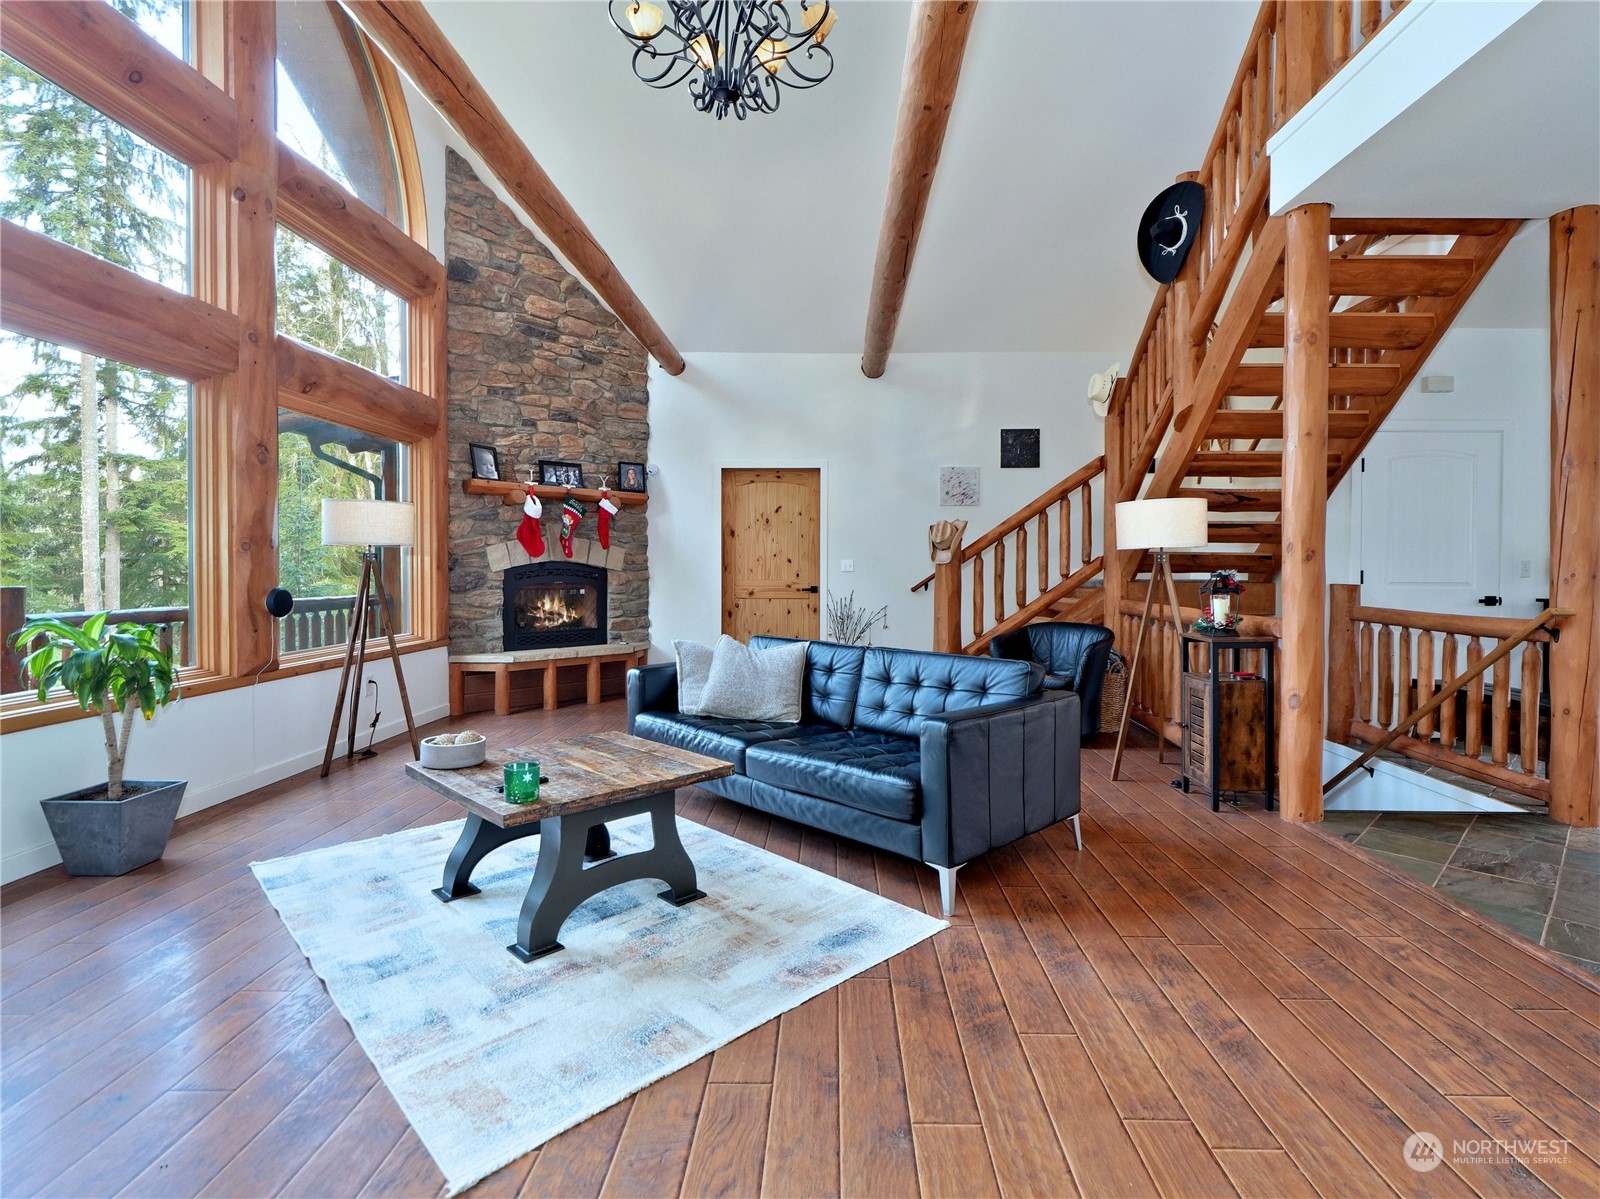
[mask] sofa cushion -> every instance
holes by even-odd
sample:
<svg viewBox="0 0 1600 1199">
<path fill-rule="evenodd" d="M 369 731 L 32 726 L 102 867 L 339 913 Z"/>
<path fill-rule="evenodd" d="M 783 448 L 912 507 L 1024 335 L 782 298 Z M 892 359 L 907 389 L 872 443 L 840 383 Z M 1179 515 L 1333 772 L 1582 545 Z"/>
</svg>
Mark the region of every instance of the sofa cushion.
<svg viewBox="0 0 1600 1199">
<path fill-rule="evenodd" d="M 815 796 L 897 820 L 916 821 L 920 810 L 920 743 L 908 738 L 857 729 L 827 731 L 800 738 L 770 741 L 751 747 L 745 757 L 745 772 L 750 778 L 785 789 Z"/>
<path fill-rule="evenodd" d="M 687 714 L 700 714 L 702 710 L 702 693 L 709 675 L 714 653 L 713 647 L 682 639 L 673 642 L 677 665 L 678 695 L 678 710 Z"/>
<path fill-rule="evenodd" d="M 806 670 L 806 643 L 796 642 L 763 648 L 748 646 L 725 634 L 716 643 L 708 677 L 700 696 L 699 713 L 740 720 L 797 723 L 802 717 L 802 693 Z"/>
<path fill-rule="evenodd" d="M 673 713 L 643 712 L 634 717 L 634 735 L 730 762 L 740 773 L 746 769 L 746 751 L 751 746 L 778 739 L 801 739 L 830 731 L 827 726 L 744 721 Z"/>
<path fill-rule="evenodd" d="M 847 727 L 852 724 L 866 648 L 822 641 L 807 642 L 806 671 L 803 719 L 808 723 L 821 723 Z M 791 639 L 757 635 L 750 639 L 751 648 L 766 648 L 793 643 Z"/>
<path fill-rule="evenodd" d="M 914 738 L 920 736 L 922 717 L 991 704 L 1024 699 L 1040 691 L 1043 668 L 1031 662 L 873 647 L 866 650 L 862 679 L 853 722 L 856 728 Z"/>
</svg>

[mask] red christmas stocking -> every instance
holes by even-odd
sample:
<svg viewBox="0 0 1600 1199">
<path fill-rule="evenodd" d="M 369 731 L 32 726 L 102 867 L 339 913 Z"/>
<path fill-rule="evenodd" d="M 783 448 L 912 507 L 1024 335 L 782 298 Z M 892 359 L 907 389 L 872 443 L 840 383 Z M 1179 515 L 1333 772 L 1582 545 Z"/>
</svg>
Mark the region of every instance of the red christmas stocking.
<svg viewBox="0 0 1600 1199">
<path fill-rule="evenodd" d="M 561 513 L 561 530 L 559 538 L 563 552 L 568 559 L 572 557 L 571 541 L 574 532 L 585 513 L 584 507 L 569 495 L 563 501 Z"/>
<path fill-rule="evenodd" d="M 516 534 L 518 541 L 533 560 L 542 558 L 546 551 L 540 520 L 542 513 L 542 505 L 539 499 L 530 492 L 526 497 L 523 507 L 524 515 Z"/>
<path fill-rule="evenodd" d="M 603 488 L 599 506 L 598 519 L 599 541 L 603 548 L 610 549 L 610 529 L 612 517 L 618 513 L 619 507 L 615 502 L 611 500 L 609 490 Z"/>
</svg>

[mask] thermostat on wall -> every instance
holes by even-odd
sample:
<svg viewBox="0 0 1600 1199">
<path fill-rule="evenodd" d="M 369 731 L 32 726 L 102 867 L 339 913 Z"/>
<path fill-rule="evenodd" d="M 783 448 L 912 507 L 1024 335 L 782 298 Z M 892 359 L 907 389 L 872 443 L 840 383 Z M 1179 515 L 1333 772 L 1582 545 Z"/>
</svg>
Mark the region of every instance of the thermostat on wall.
<svg viewBox="0 0 1600 1199">
<path fill-rule="evenodd" d="M 1449 393 L 1454 391 L 1454 376 L 1442 375 L 1422 376 L 1420 383 L 1420 390 L 1424 393 Z"/>
</svg>

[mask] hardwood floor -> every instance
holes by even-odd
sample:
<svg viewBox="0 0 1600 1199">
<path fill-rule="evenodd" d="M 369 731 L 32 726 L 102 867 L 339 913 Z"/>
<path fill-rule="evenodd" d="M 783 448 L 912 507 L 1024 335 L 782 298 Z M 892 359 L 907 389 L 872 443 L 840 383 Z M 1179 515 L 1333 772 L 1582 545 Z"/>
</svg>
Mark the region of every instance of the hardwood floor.
<svg viewBox="0 0 1600 1199">
<path fill-rule="evenodd" d="M 1085 750 L 1084 851 L 1061 825 L 963 868 L 953 927 L 603 1112 L 483 1181 L 471 1195 L 1263 1196 L 1600 1194 L 1600 992 L 1332 838 L 1248 808 L 1212 814 L 1203 799 L 1171 791 L 1152 748 L 1131 753 L 1123 782 L 1108 783 L 1109 750 Z M 321 779 L 305 774 L 180 823 L 163 863 L 115 880 L 71 879 L 50 870 L 0 890 L 0 1189 L 6 1196 L 439 1195 L 443 1180 L 248 872 L 248 862 L 455 817 L 455 810 L 401 774 L 404 752 L 393 742 L 379 758 Z M 931 870 L 691 791 L 679 796 L 682 815 L 901 901 L 937 913 L 937 884 Z M 452 722 L 529 740 L 621 727 L 621 703 Z M 1429 1173 L 1408 1167 L 1401 1148 L 1413 1130 L 1440 1137 L 1445 1161 Z M 1514 1162 L 1492 1140 L 1548 1143 L 1517 1148 Z"/>
</svg>

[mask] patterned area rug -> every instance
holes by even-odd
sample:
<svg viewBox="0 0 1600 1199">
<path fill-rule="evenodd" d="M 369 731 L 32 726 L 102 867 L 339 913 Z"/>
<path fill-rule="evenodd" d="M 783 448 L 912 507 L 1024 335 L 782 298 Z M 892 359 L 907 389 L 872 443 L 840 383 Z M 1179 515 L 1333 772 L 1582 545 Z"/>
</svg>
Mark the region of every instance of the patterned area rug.
<svg viewBox="0 0 1600 1199">
<path fill-rule="evenodd" d="M 681 818 L 679 830 L 707 898 L 678 909 L 656 898 L 661 884 L 647 879 L 605 891 L 579 907 L 562 928 L 563 951 L 524 965 L 507 951 L 537 855 L 536 836 L 494 851 L 472 877 L 483 894 L 444 904 L 432 895 L 462 822 L 450 822 L 252 865 L 257 878 L 455 1194 L 563 1131 L 765 1022 L 947 927 L 944 922 Z M 610 825 L 617 852 L 649 847 L 647 816 Z"/>
</svg>

